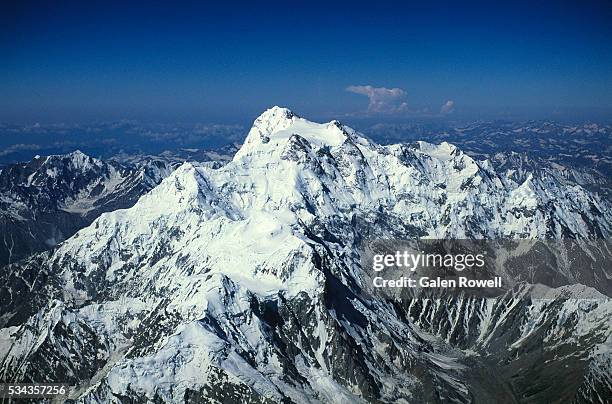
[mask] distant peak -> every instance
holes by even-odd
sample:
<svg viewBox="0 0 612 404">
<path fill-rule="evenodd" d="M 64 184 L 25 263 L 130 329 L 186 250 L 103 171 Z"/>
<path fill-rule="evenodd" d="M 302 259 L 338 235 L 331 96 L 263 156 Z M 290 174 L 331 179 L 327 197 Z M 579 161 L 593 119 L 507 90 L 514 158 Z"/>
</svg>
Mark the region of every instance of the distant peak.
<svg viewBox="0 0 612 404">
<path fill-rule="evenodd" d="M 50 155 L 47 159 L 48 162 L 55 161 L 69 161 L 69 164 L 76 168 L 83 169 L 102 166 L 104 164 L 102 161 L 88 155 L 77 149 L 69 153 L 61 155 Z"/>
<path fill-rule="evenodd" d="M 47 156 L 47 159 L 54 160 L 60 160 L 64 159 L 75 160 L 81 160 L 88 159 L 92 158 L 92 157 L 84 153 L 78 149 L 71 152 L 63 154 L 52 154 Z M 39 156 L 37 156 L 33 159 L 42 158 Z"/>
<path fill-rule="evenodd" d="M 80 166 L 84 166 L 90 163 L 96 163 L 100 162 L 96 159 L 88 155 L 77 149 L 77 150 L 67 154 L 66 155 L 75 165 Z"/>
<path fill-rule="evenodd" d="M 77 149 L 77 150 L 67 154 L 67 156 L 79 158 L 88 158 L 89 156 L 81 151 L 82 150 Z"/>
</svg>

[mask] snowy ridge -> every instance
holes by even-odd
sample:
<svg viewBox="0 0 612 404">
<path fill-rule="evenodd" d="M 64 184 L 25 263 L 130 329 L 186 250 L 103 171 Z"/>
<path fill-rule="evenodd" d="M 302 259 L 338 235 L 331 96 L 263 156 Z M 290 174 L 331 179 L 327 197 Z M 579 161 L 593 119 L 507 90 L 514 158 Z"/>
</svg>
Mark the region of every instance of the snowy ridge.
<svg viewBox="0 0 612 404">
<path fill-rule="evenodd" d="M 359 244 L 368 237 L 511 238 L 611 237 L 612 227 L 609 204 L 579 186 L 566 187 L 553 177 L 527 176 L 522 182 L 494 170 L 488 161 L 476 161 L 449 143 L 381 146 L 334 120 L 324 125 L 310 122 L 278 106 L 260 115 L 234 159 L 220 168 L 186 162 L 145 195 L 133 207 L 105 213 L 53 251 L 5 268 L 0 289 L 0 337 L 11 349 L 0 351 L 0 380 L 67 380 L 81 387 L 72 398 L 80 402 L 156 400 L 169 402 L 243 400 L 265 402 L 431 402 L 512 401 L 529 389 L 511 377 L 519 366 L 529 366 L 517 352 L 532 352 L 534 341 L 543 341 L 551 360 L 569 349 L 564 337 L 574 335 L 574 349 L 581 354 L 567 362 L 574 370 L 591 364 L 585 379 L 572 379 L 554 374 L 560 368 L 541 369 L 542 383 L 564 382 L 566 389 L 551 387 L 537 393 L 544 400 L 570 400 L 579 393 L 594 399 L 604 390 L 609 369 L 610 301 L 592 289 L 581 286 L 563 287 L 542 302 L 528 298 L 529 286 L 518 286 L 499 299 L 395 302 L 374 298 L 359 259 Z M 500 370 L 499 381 L 480 377 L 493 369 Z M 503 351 L 505 361 L 493 359 Z"/>
</svg>

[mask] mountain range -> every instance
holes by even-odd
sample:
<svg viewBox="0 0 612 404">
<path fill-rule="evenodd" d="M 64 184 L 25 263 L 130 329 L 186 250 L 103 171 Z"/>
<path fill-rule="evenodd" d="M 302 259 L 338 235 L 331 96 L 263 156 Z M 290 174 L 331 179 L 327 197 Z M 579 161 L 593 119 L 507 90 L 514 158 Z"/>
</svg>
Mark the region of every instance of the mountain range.
<svg viewBox="0 0 612 404">
<path fill-rule="evenodd" d="M 606 402 L 612 389 L 612 302 L 600 282 L 587 285 L 570 282 L 552 289 L 519 281 L 495 297 L 441 296 L 421 298 L 379 294 L 371 285 L 371 269 L 362 265 L 362 244 L 373 239 L 609 239 L 612 232 L 612 212 L 609 201 L 578 182 L 559 165 L 540 169 L 514 154 L 479 161 L 448 142 L 380 145 L 337 121 L 321 124 L 307 121 L 286 108 L 273 107 L 257 118 L 239 150 L 226 164 L 185 163 L 172 171 L 164 164 L 148 175 L 145 168 L 126 171 L 75 152 L 63 166 L 108 173 L 75 177 L 66 191 L 47 160 L 22 165 L 18 174 L 3 170 L 0 177 L 20 178 L 20 184 L 53 184 L 33 197 L 9 180 L 0 180 L 16 196 L 2 206 L 7 214 L 36 224 L 40 212 L 66 212 L 95 218 L 57 246 L 0 268 L 0 380 L 8 382 L 64 382 L 76 386 L 68 400 L 76 402 L 433 402 L 521 402 Z"/>
</svg>

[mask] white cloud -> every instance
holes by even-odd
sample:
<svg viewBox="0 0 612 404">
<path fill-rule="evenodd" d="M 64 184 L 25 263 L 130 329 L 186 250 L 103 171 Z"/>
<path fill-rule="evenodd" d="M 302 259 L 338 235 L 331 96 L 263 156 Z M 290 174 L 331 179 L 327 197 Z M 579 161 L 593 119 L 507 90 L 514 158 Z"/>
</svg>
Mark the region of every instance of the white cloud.
<svg viewBox="0 0 612 404">
<path fill-rule="evenodd" d="M 454 101 L 450 100 L 447 101 L 441 106 L 440 111 L 441 114 L 448 114 L 453 112 L 454 110 L 455 105 Z"/>
<path fill-rule="evenodd" d="M 21 151 L 27 151 L 38 150 L 42 148 L 38 145 L 34 144 L 15 144 L 8 147 L 1 151 L 0 152 L 0 157 L 3 157 L 10 154 Z"/>
<path fill-rule="evenodd" d="M 404 100 L 406 97 L 406 92 L 399 88 L 394 88 L 374 87 L 369 85 L 361 86 L 357 86 L 351 85 L 346 88 L 346 91 L 367 96 L 369 100 L 369 103 L 367 111 L 370 113 L 395 113 L 408 112 L 408 105 Z"/>
</svg>

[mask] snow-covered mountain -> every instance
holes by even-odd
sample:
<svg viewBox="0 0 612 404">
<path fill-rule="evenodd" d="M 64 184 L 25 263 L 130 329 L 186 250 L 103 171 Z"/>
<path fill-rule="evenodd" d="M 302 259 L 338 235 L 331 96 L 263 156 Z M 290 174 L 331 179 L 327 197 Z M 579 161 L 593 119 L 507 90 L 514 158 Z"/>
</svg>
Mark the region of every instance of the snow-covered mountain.
<svg viewBox="0 0 612 404">
<path fill-rule="evenodd" d="M 451 142 L 470 156 L 480 159 L 489 158 L 494 165 L 500 163 L 506 165 L 517 163 L 522 166 L 536 164 L 539 170 L 545 167 L 552 167 L 552 171 L 558 171 L 561 167 L 564 175 L 573 177 L 574 181 L 608 199 L 612 198 L 612 150 L 610 146 L 612 138 L 612 125 L 589 123 L 575 125 L 568 125 L 557 122 L 537 121 L 494 121 L 492 122 L 474 122 L 457 126 L 441 122 L 401 124 L 383 123 L 366 128 L 366 133 L 381 144 L 426 140 L 432 143 Z"/>
<path fill-rule="evenodd" d="M 102 161 L 77 151 L 66 155 L 38 156 L 29 162 L 10 165 L 0 171 L 0 227 L 3 236 L 0 242 L 0 265 L 16 261 L 33 253 L 50 248 L 74 234 L 78 230 L 89 224 L 103 212 L 132 206 L 141 195 L 147 192 L 155 186 L 175 168 L 165 161 L 152 159 L 137 165 L 128 165 Z"/>
<path fill-rule="evenodd" d="M 444 141 L 451 141 L 465 152 L 474 155 L 491 157 L 502 150 L 522 153 L 527 152 L 532 156 L 570 167 L 602 174 L 609 179 L 612 173 L 612 158 L 610 144 L 612 137 L 612 125 L 606 124 L 586 123 L 570 125 L 547 121 L 509 121 L 498 120 L 490 122 L 478 121 L 456 126 L 434 121 L 428 122 L 405 124 L 381 123 L 367 128 L 366 132 L 381 143 L 385 144 L 418 140 L 426 140 L 436 143 Z"/>
<path fill-rule="evenodd" d="M 106 213 L 53 250 L 5 267 L 0 274 L 0 379 L 6 381 L 62 381 L 78 386 L 70 398 L 82 402 L 424 402 L 605 402 L 612 385 L 612 301 L 589 286 L 569 285 L 548 291 L 546 300 L 536 286 L 518 284 L 497 298 L 399 299 L 379 297 L 368 284 L 369 269 L 361 267 L 360 245 L 371 238 L 609 238 L 612 233 L 611 205 L 575 183 L 539 173 L 498 172 L 490 161 L 476 161 L 449 143 L 381 146 L 336 121 L 320 125 L 303 119 L 286 109 L 275 107 L 259 116 L 233 160 L 221 167 L 185 163 L 129 208 Z"/>
</svg>

